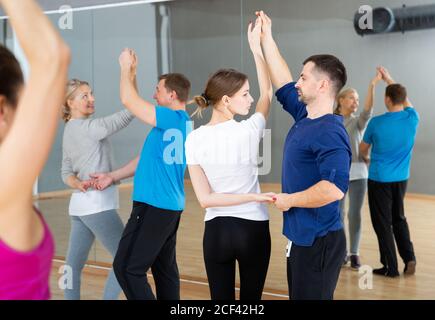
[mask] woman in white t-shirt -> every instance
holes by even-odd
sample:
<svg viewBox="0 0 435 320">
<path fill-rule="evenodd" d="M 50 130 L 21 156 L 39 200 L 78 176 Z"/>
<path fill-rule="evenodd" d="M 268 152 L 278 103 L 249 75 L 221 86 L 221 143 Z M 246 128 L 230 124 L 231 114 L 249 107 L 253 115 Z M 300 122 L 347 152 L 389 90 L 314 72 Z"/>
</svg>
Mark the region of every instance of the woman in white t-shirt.
<svg viewBox="0 0 435 320">
<path fill-rule="evenodd" d="M 257 158 L 260 141 L 263 135 L 269 113 L 272 94 L 271 83 L 260 45 L 261 22 L 258 18 L 253 29 L 250 23 L 248 34 L 249 44 L 255 60 L 260 90 L 260 94 L 255 113 L 246 120 L 238 122 L 233 119 L 235 115 L 248 115 L 253 100 L 249 92 L 249 83 L 246 75 L 232 69 L 220 69 L 208 81 L 204 93 L 200 96 L 195 97 L 195 102 L 199 105 L 198 112 L 212 105 L 213 110 L 210 122 L 193 131 L 187 138 L 185 146 L 187 164 L 195 193 L 202 207 L 206 209 L 203 245 L 205 263 L 212 300 L 235 299 L 235 274 L 236 260 L 239 264 L 240 276 L 240 299 L 261 299 L 264 284 L 269 263 L 271 242 L 270 240 L 268 212 L 264 202 L 273 202 L 274 193 L 261 194 L 258 178 Z"/>
<path fill-rule="evenodd" d="M 69 213 L 71 217 L 71 230 L 66 262 L 67 267 L 64 272 L 72 271 L 72 286 L 66 286 L 64 293 L 66 300 L 79 300 L 81 273 L 95 238 L 99 240 L 113 257 L 116 253 L 124 227 L 117 211 L 119 207 L 119 196 L 117 187 L 113 185 L 101 191 L 92 188 L 94 184 L 89 175 L 96 172 L 110 172 L 113 168 L 113 159 L 111 147 L 108 137 L 126 127 L 135 118 L 127 109 L 102 118 L 91 118 L 95 110 L 93 93 L 88 83 L 73 78 L 68 84 L 63 109 L 63 118 L 66 123 L 64 130 L 62 151 L 63 155 L 61 172 L 64 183 L 75 190 L 70 198 Z M 103 299 L 108 300 L 117 299 L 121 291 L 113 270 L 111 270 L 105 287 Z"/>
</svg>

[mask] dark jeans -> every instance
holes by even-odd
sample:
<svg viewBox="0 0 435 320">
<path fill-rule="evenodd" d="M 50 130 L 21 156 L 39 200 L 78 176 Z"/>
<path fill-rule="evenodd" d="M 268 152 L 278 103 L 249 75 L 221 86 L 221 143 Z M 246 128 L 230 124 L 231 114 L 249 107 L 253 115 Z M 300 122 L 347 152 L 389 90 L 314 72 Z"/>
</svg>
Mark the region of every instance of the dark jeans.
<svg viewBox="0 0 435 320">
<path fill-rule="evenodd" d="M 382 265 L 388 269 L 392 274 L 398 272 L 398 267 L 395 243 L 396 242 L 399 253 L 404 263 L 415 260 L 414 248 L 410 238 L 410 234 L 404 210 L 404 198 L 406 191 L 407 181 L 384 183 L 368 180 L 368 197 L 372 224 L 378 239 L 381 261 Z"/>
<path fill-rule="evenodd" d="M 207 275 L 210 288 L 211 298 L 214 300 L 235 300 L 235 281 L 236 261 L 238 262 L 240 274 L 240 300 L 260 300 L 261 298 L 270 258 L 271 244 L 269 229 L 269 221 L 255 221 L 231 217 L 217 217 L 205 223 L 205 229 L 203 241 L 204 257 Z"/>
<path fill-rule="evenodd" d="M 134 201 L 131 215 L 122 235 L 114 262 L 114 271 L 120 285 L 128 299 L 152 300 L 156 299 L 147 280 L 147 270 L 151 268 L 156 288 L 157 300 L 180 300 L 180 283 L 176 257 L 176 238 L 181 212 L 157 208 L 147 204 Z"/>
<path fill-rule="evenodd" d="M 287 259 L 287 275 L 290 299 L 295 300 L 332 300 L 346 252 L 346 242 L 344 230 L 340 229 L 341 230 L 328 232 L 325 236 L 316 238 L 312 246 L 298 246 L 293 243 L 291 248 L 290 255 Z"/>
</svg>

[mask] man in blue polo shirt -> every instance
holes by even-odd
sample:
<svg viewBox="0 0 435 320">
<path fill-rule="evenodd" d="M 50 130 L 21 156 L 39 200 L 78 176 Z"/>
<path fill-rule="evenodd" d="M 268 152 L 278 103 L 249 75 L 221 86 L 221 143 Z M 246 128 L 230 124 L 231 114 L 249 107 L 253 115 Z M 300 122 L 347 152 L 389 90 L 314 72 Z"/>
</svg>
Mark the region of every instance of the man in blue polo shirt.
<svg viewBox="0 0 435 320">
<path fill-rule="evenodd" d="M 381 68 L 383 79 L 387 84 L 385 95 L 385 104 L 388 110 L 385 114 L 372 118 L 368 125 L 360 146 L 360 154 L 368 162 L 369 147 L 372 146 L 370 160 L 368 184 L 368 197 L 372 223 L 378 239 L 382 267 L 372 271 L 375 274 L 393 277 L 399 276 L 395 244 L 395 240 L 401 257 L 405 265 L 404 273 L 410 275 L 415 273 L 416 261 L 413 245 L 410 239 L 410 234 L 408 224 L 405 215 L 403 202 L 410 173 L 410 162 L 419 120 L 418 113 L 412 108 L 405 89 L 402 85 L 396 83 L 385 68 Z"/>
<path fill-rule="evenodd" d="M 341 222 L 338 201 L 342 199 L 348 188 L 351 153 L 348 135 L 343 125 L 343 117 L 333 114 L 334 100 L 346 81 L 346 71 L 344 65 L 333 55 L 315 55 L 306 59 L 299 80 L 295 83 L 286 63 L 280 54 L 272 35 L 270 18 L 261 11 L 257 14 L 262 18 L 262 46 L 274 86 L 278 89 L 276 95 L 283 108 L 296 120 L 285 139 L 282 174 L 282 193 L 276 196 L 275 204 L 284 214 L 283 234 L 289 239 L 287 266 L 287 274 L 290 299 L 332 299 L 346 251 L 344 230 Z"/>
<path fill-rule="evenodd" d="M 125 228 L 113 264 L 115 275 L 128 300 L 148 300 L 156 299 L 147 280 L 147 271 L 151 269 L 156 287 L 157 300 L 180 300 L 180 282 L 176 258 L 176 239 L 180 218 L 185 205 L 184 176 L 186 165 L 184 147 L 185 139 L 192 129 L 190 118 L 185 108 L 190 88 L 190 82 L 185 76 L 176 73 L 161 75 L 154 95 L 157 105 L 147 102 L 138 95 L 136 84 L 136 55 L 131 49 L 125 49 L 120 57 L 121 73 L 121 101 L 139 120 L 153 127 L 145 141 L 140 155 L 123 167 L 108 173 L 91 175 L 97 179 L 95 183 L 98 189 L 103 189 L 109 185 L 122 179 L 134 176 L 133 205 L 131 215 Z"/>
</svg>

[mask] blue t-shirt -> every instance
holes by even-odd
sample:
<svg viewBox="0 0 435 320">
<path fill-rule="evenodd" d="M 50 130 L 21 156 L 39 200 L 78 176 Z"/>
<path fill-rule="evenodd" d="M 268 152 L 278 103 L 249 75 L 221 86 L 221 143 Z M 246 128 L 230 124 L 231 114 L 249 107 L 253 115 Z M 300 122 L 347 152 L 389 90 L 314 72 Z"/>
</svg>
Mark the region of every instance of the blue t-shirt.
<svg viewBox="0 0 435 320">
<path fill-rule="evenodd" d="M 295 123 L 291 128 L 285 140 L 283 156 L 282 181 L 282 191 L 289 194 L 306 190 L 322 180 L 327 180 L 336 185 L 343 193 L 347 192 L 349 181 L 349 173 L 351 161 L 351 149 L 348 136 L 343 124 L 343 117 L 331 113 L 315 119 L 307 118 L 306 105 L 299 101 L 297 91 L 295 87 L 295 81 L 284 86 L 277 91 L 276 95 L 283 108 L 293 116 Z M 339 209 L 339 202 L 336 201 L 322 207 L 316 208 L 302 208 L 294 207 L 284 213 L 283 233 L 286 237 L 297 245 L 304 246 L 311 246 L 317 237 L 321 237 L 332 231 L 343 229 Z"/>
<path fill-rule="evenodd" d="M 177 211 L 183 210 L 185 205 L 184 178 L 186 166 L 184 144 L 187 136 L 192 130 L 192 125 L 188 113 L 183 110 L 179 110 L 175 111 L 165 107 L 156 106 L 156 125 L 149 133 L 144 143 L 134 178 L 133 200 L 146 203 L 158 208 Z"/>
<path fill-rule="evenodd" d="M 397 112 L 388 112 L 382 115 L 372 118 L 368 125 L 363 138 L 364 142 L 372 145 L 369 172 L 369 179 L 379 182 L 395 182 L 407 180 L 410 174 L 410 162 L 419 120 L 418 114 L 414 108 L 406 107 L 403 111 Z"/>
</svg>

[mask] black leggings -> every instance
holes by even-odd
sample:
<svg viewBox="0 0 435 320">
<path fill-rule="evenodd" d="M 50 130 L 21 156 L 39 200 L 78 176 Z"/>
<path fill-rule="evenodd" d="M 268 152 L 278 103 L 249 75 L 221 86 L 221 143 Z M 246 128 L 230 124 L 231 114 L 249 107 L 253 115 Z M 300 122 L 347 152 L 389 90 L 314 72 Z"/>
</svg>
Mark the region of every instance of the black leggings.
<svg viewBox="0 0 435 320">
<path fill-rule="evenodd" d="M 270 258 L 271 244 L 269 229 L 269 221 L 256 221 L 230 217 L 217 217 L 205 223 L 205 229 L 203 241 L 204 258 L 211 296 L 212 300 L 235 300 L 235 266 L 237 260 L 239 264 L 240 276 L 240 300 L 260 300 L 261 298 Z"/>
</svg>

